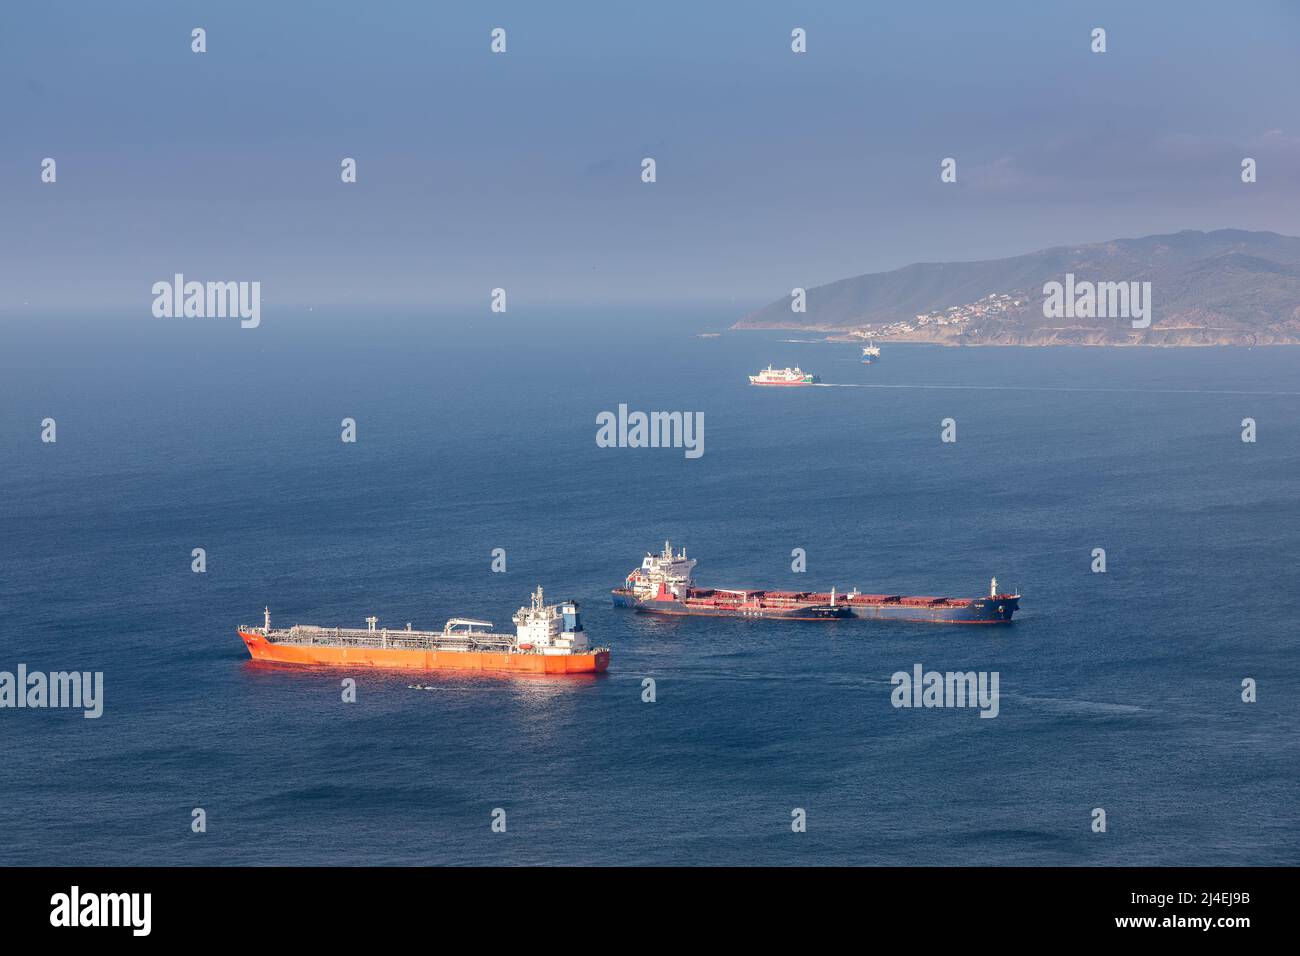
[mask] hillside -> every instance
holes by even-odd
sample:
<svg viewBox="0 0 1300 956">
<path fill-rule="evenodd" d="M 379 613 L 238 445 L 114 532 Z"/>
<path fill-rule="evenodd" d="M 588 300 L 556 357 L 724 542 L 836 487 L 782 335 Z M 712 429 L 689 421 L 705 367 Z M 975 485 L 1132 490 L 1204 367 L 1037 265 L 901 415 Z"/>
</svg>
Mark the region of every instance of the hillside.
<svg viewBox="0 0 1300 956">
<path fill-rule="evenodd" d="M 1191 231 L 1073 247 L 1057 247 L 1010 258 L 971 262 L 914 264 L 894 271 L 862 275 L 808 289 L 806 313 L 793 313 L 789 296 L 740 319 L 734 329 L 782 328 L 813 330 L 890 340 L 976 345 L 1239 345 L 1300 344 L 1300 239 L 1267 232 L 1222 230 L 1208 233 Z M 1045 316 L 1045 284 L 1064 281 L 1072 273 L 1076 282 L 1150 282 L 1151 326 L 1134 330 L 1130 317 Z"/>
</svg>

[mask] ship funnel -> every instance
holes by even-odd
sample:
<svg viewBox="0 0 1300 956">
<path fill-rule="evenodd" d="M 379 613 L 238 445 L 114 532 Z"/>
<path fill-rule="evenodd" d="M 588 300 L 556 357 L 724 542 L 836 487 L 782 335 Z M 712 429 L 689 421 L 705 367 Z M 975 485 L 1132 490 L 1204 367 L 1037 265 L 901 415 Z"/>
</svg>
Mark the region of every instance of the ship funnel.
<svg viewBox="0 0 1300 956">
<path fill-rule="evenodd" d="M 265 630 L 269 632 L 270 628 L 270 618 L 269 607 L 264 607 L 264 626 Z"/>
</svg>

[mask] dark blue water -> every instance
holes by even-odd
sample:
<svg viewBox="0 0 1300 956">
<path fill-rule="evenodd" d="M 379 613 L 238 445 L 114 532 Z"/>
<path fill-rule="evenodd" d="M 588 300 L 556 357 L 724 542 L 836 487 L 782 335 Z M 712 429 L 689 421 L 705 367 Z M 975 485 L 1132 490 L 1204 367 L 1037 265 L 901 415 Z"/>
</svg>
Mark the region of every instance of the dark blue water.
<svg viewBox="0 0 1300 956">
<path fill-rule="evenodd" d="M 97 722 L 68 711 L 0 710 L 0 863 L 446 863 L 1293 864 L 1300 861 L 1298 793 L 1300 353 L 1294 350 L 962 350 L 886 345 L 882 363 L 864 369 L 851 346 L 782 343 L 785 333 L 692 337 L 730 315 L 656 316 L 618 312 L 580 317 L 267 316 L 257 331 L 227 323 L 125 317 L 9 323 L 0 362 L 0 669 L 103 670 L 106 712 Z M 589 634 L 614 648 L 610 673 L 597 679 L 420 678 L 357 672 L 358 702 L 342 703 L 339 672 L 253 666 L 234 631 L 270 604 L 274 621 L 438 626 L 451 615 L 485 616 L 503 626 L 534 585 L 583 601 Z M 1024 592 L 1023 611 L 1011 629 L 650 619 L 609 608 L 607 589 L 667 537 L 697 556 L 702 583 L 980 594 L 992 575 Z M 918 662 L 928 669 L 999 671 L 1002 712 L 893 709 L 889 676 Z M 705 412 L 705 453 L 597 448 L 595 415 L 618 407 Z M 744 374 L 770 362 L 804 365 L 831 383 L 959 387 L 750 389 Z M 358 444 L 338 441 L 343 416 L 359 421 Z M 58 444 L 39 443 L 39 421 L 57 419 Z M 1090 573 L 1092 548 L 1106 548 L 1109 573 Z M 958 420 L 957 444 L 939 442 L 942 418 Z M 189 571 L 193 547 L 207 549 L 207 574 Z M 790 832 L 793 807 L 807 809 L 808 833 Z M 1106 808 L 1108 833 L 1090 832 L 1092 808 Z M 190 832 L 192 808 L 207 810 L 208 833 Z M 1239 440 L 1245 416 L 1258 420 L 1258 443 Z M 1258 681 L 1259 703 L 1240 701 L 1244 677 Z M 794 547 L 807 549 L 808 573 L 790 572 Z M 490 573 L 495 547 L 507 549 L 508 573 Z M 490 832 L 494 807 L 507 809 L 507 833 Z M 657 703 L 640 700 L 645 676 L 657 680 Z"/>
</svg>

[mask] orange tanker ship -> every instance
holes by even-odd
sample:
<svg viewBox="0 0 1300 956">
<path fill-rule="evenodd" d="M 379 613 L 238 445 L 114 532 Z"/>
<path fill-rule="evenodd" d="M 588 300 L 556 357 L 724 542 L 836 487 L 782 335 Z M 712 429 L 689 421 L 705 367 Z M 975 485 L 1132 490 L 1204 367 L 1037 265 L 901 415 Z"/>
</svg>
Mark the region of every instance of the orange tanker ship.
<svg viewBox="0 0 1300 956">
<path fill-rule="evenodd" d="M 367 618 L 367 629 L 329 628 L 297 624 L 287 629 L 271 629 L 269 609 L 265 613 L 264 627 L 239 626 L 238 632 L 254 660 L 288 664 L 364 666 L 391 668 L 556 675 L 605 672 L 609 664 L 609 648 L 589 646 L 576 601 L 546 606 L 540 586 L 531 597 L 531 606 L 521 608 L 512 618 L 517 627 L 515 635 L 493 632 L 491 622 L 461 618 L 450 619 L 441 632 L 414 631 L 409 624 L 402 630 L 377 629 L 377 617 Z"/>
</svg>

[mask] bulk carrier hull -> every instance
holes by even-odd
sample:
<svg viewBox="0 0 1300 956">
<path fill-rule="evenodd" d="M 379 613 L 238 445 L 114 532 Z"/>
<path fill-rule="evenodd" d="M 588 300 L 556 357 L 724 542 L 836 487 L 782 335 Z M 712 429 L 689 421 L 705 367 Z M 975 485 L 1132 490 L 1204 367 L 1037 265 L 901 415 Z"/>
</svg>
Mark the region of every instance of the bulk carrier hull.
<svg viewBox="0 0 1300 956">
<path fill-rule="evenodd" d="M 852 617 L 877 620 L 906 621 L 955 624 L 1010 624 L 1014 613 L 1019 609 L 1018 596 L 1009 596 L 980 599 L 917 598 L 887 596 L 893 600 L 878 601 L 873 599 L 859 601 L 860 596 L 845 596 L 843 600 Z"/>
<path fill-rule="evenodd" d="M 895 596 L 869 596 L 865 601 L 858 598 L 867 596 L 839 595 L 831 604 L 831 595 L 811 593 L 797 596 L 793 605 L 788 607 L 773 606 L 772 601 L 789 601 L 787 597 L 769 592 L 746 592 L 753 597 L 743 603 L 717 602 L 707 597 L 688 595 L 685 601 L 674 598 L 641 599 L 627 589 L 617 589 L 612 592 L 614 606 L 630 608 L 642 613 L 668 615 L 759 618 L 793 620 L 828 620 L 850 618 L 879 620 L 961 624 L 1009 624 L 1018 608 L 1018 598 L 959 599 Z"/>
<path fill-rule="evenodd" d="M 631 608 L 640 612 L 664 615 L 728 617 L 738 617 L 789 620 L 825 620 L 850 616 L 845 609 L 813 603 L 778 604 L 764 601 L 722 602 L 688 596 L 685 602 L 674 597 L 643 600 L 625 588 L 612 591 L 614 606 Z"/>
<path fill-rule="evenodd" d="M 253 660 L 284 664 L 387 668 L 433 671 L 487 672 L 557 675 L 605 672 L 609 663 L 609 652 L 605 650 L 584 654 L 549 655 L 540 653 L 517 653 L 464 650 L 416 650 L 396 648 L 346 647 L 275 643 L 259 633 L 240 630 L 240 634 Z"/>
<path fill-rule="evenodd" d="M 613 605 L 643 613 L 683 616 L 735 617 L 789 620 L 832 620 L 848 618 L 954 624 L 1009 624 L 1019 607 L 1019 593 L 1002 593 L 993 577 L 987 597 L 959 598 L 860 593 L 856 589 L 848 593 L 754 589 L 701 588 L 695 585 L 693 574 L 696 561 L 687 557 L 685 549 L 675 553 L 667 541 L 661 554 L 646 554 L 641 565 L 627 574 L 623 586 L 612 590 Z"/>
</svg>

